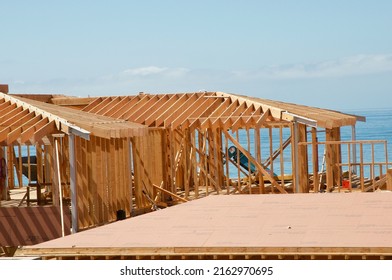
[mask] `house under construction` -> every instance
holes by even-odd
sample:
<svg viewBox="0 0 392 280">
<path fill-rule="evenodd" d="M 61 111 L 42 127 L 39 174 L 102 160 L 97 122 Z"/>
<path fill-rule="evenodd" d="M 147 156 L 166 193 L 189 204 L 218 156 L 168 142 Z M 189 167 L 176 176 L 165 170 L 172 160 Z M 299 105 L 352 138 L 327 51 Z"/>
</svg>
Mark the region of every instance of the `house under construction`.
<svg viewBox="0 0 392 280">
<path fill-rule="evenodd" d="M 141 93 L 131 96 L 119 96 L 79 98 L 60 95 L 9 94 L 7 89 L 0 93 L 0 168 L 0 224 L 0 246 L 7 247 L 35 244 L 67 234 L 70 228 L 75 232 L 102 225 L 121 219 L 213 194 L 276 194 L 320 192 L 372 192 L 378 190 L 392 190 L 386 141 L 356 141 L 355 128 L 357 121 L 366 121 L 362 117 L 329 110 L 220 92 L 206 92 L 167 94 L 151 94 Z M 53 227 L 49 235 L 45 226 L 23 222 L 34 217 L 50 215 L 57 221 L 45 222 Z M 352 132 L 351 140 L 341 141 L 341 127 L 349 127 Z M 385 155 L 385 160 L 376 160 L 374 153 L 379 148 Z M 24 196 L 16 202 L 13 195 L 17 189 Z M 364 150 L 370 150 L 370 160 L 365 159 Z"/>
</svg>

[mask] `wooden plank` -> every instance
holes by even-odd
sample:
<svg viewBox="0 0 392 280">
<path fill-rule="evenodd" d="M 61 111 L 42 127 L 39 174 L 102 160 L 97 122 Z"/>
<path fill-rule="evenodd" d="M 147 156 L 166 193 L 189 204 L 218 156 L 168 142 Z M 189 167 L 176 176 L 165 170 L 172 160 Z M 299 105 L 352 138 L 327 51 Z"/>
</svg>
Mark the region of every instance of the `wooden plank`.
<svg viewBox="0 0 392 280">
<path fill-rule="evenodd" d="M 9 90 L 9 88 L 8 84 L 0 84 L 0 92 L 3 93 L 8 94 Z"/>
<path fill-rule="evenodd" d="M 11 126 L 8 127 L 3 129 L 4 130 L 0 131 L 0 142 L 3 142 L 7 140 L 11 132 L 11 138 L 14 139 L 18 139 L 20 134 L 21 134 L 24 129 L 24 128 L 29 127 L 34 124 L 38 122 L 38 120 L 42 117 L 35 117 L 26 123 L 12 130 Z"/>
<path fill-rule="evenodd" d="M 140 115 L 136 117 L 135 122 L 143 124 L 145 123 L 146 119 L 156 112 L 160 108 L 168 101 L 172 98 L 174 99 L 176 98 L 171 95 L 166 95 L 168 94 L 161 96 L 159 96 L 159 99 L 155 102 L 149 108 L 142 112 L 140 112 Z"/>
<path fill-rule="evenodd" d="M 12 104 L 12 102 L 10 106 L 8 103 L 2 103 L 0 107 L 1 108 L 0 113 L 1 117 L 0 118 L 0 123 L 2 123 L 2 122 L 10 117 L 11 117 L 16 113 L 21 111 L 16 104 Z M 0 95 L 1 97 L 1 93 Z"/>
<path fill-rule="evenodd" d="M 130 152 L 129 139 L 125 138 L 122 139 L 124 148 L 123 154 L 124 160 L 124 184 L 125 200 L 125 204 L 127 215 L 127 217 L 130 217 L 132 213 L 130 212 L 132 211 L 131 206 L 132 201 L 131 198 L 131 194 L 132 182 L 131 177 L 132 175 L 130 165 Z"/>
<path fill-rule="evenodd" d="M 245 103 L 241 103 L 228 115 L 228 119 L 227 117 L 226 122 L 223 122 L 223 126 L 227 126 L 226 123 L 229 119 L 230 121 L 232 117 L 241 116 L 241 115 L 247 108 L 246 104 Z M 225 116 L 225 112 L 223 113 L 222 113 L 219 119 Z M 216 121 L 212 123 L 214 126 L 217 121 Z"/>
<path fill-rule="evenodd" d="M 108 102 L 98 110 L 95 112 L 94 113 L 101 115 L 107 115 L 107 112 L 111 110 L 114 107 L 121 101 L 121 97 L 119 96 L 115 97 L 111 97 Z M 106 103 L 104 102 L 103 102 L 101 103 Z"/>
<path fill-rule="evenodd" d="M 133 111 L 129 113 L 127 117 L 123 117 L 125 118 L 129 121 L 134 122 L 143 114 L 144 114 L 149 111 L 154 104 L 157 104 L 155 103 L 161 99 L 157 96 L 155 95 L 150 97 L 143 103 L 139 102 L 138 104 Z"/>
<path fill-rule="evenodd" d="M 12 106 L 10 101 L 5 101 L 3 97 L 2 99 L 1 97 L 0 102 L 1 100 L 0 105 L 0 113 L 6 108 L 10 106 Z M 15 108 L 15 106 L 12 107 Z"/>
<path fill-rule="evenodd" d="M 137 110 L 149 101 L 151 97 L 150 95 L 143 94 L 139 94 L 140 99 L 135 103 L 132 102 L 132 105 L 129 104 L 127 107 L 127 110 L 122 114 L 120 118 L 126 120 L 128 120 L 130 116 L 134 113 L 135 110 Z"/>
<path fill-rule="evenodd" d="M 280 108 L 274 106 L 268 105 L 264 103 L 258 102 L 256 98 L 243 97 L 241 96 L 229 94 L 221 92 L 216 92 L 217 96 L 223 96 L 233 98 L 235 98 L 242 102 L 246 102 L 248 106 L 251 106 L 255 102 L 262 107 L 264 112 L 268 110 L 270 110 L 272 116 L 277 119 L 281 119 L 281 114 L 283 110 Z"/>
<path fill-rule="evenodd" d="M 273 137 L 272 128 L 270 127 L 268 128 L 269 138 L 269 151 L 270 167 L 270 171 L 273 175 L 275 172 L 274 173 L 274 168 L 273 151 Z M 271 187 L 271 192 L 273 192 L 273 190 Z"/>
<path fill-rule="evenodd" d="M 392 191 L 392 169 L 387 169 L 387 184 L 386 186 L 388 187 L 386 187 L 388 191 Z"/>
<path fill-rule="evenodd" d="M 238 130 L 239 128 L 243 126 L 243 124 L 247 124 L 250 122 L 252 122 L 253 118 L 252 118 L 255 114 L 257 111 L 260 115 L 261 114 L 261 110 L 259 106 L 259 110 L 255 110 L 255 106 L 253 105 L 246 108 L 246 109 L 241 115 L 245 116 L 249 115 L 249 117 L 245 122 L 243 118 L 238 118 L 232 123 L 231 128 L 234 131 Z M 242 104 L 246 105 L 245 103 Z"/>
<path fill-rule="evenodd" d="M 88 143 L 89 142 L 84 139 L 80 139 L 81 145 L 81 163 L 80 170 L 81 174 L 82 182 L 80 182 L 81 190 L 81 192 L 77 192 L 81 195 L 82 199 L 82 203 L 83 211 L 79 212 L 78 213 L 83 215 L 84 227 L 84 228 L 88 228 L 90 225 L 90 214 L 89 201 L 88 180 L 88 166 L 87 147 Z"/>
<path fill-rule="evenodd" d="M 64 97 L 52 97 L 50 98 L 50 102 L 55 105 L 62 106 L 80 107 L 81 106 L 85 107 L 98 98 L 94 97 L 83 97 L 85 98 L 79 97 L 72 97 L 66 96 Z"/>
<path fill-rule="evenodd" d="M 31 120 L 25 125 L 20 126 L 18 129 L 14 129 L 16 134 L 18 130 L 22 132 L 20 136 L 21 140 L 21 143 L 25 143 L 29 141 L 33 141 L 35 132 L 43 127 L 50 122 L 47 118 L 43 118 L 43 120 L 41 116 L 36 116 L 35 118 Z"/>
<path fill-rule="evenodd" d="M 51 183 L 52 201 L 53 205 L 58 206 L 60 206 L 60 199 L 63 199 L 60 196 L 59 188 L 63 187 L 59 184 L 59 178 L 61 181 L 61 176 L 57 171 L 59 167 L 60 170 L 60 166 L 58 166 L 57 162 L 60 162 L 60 155 L 56 153 L 56 147 L 55 143 L 56 139 L 50 135 L 49 140 L 51 145 L 46 147 L 51 150 L 49 154 L 50 158 L 50 172 L 52 180 Z"/>
<path fill-rule="evenodd" d="M 95 101 L 90 102 L 87 106 L 82 109 L 82 111 L 89 112 L 95 107 L 99 105 L 104 99 L 105 98 L 99 97 L 94 100 Z"/>
<path fill-rule="evenodd" d="M 91 136 L 89 141 L 87 145 L 88 145 L 87 155 L 88 167 L 88 173 L 89 203 L 90 213 L 91 225 L 94 226 L 99 225 L 99 221 L 100 203 L 98 195 L 98 190 L 99 178 L 100 174 L 97 172 L 100 164 L 97 155 L 97 137 Z"/>
<path fill-rule="evenodd" d="M 40 144 L 36 143 L 35 145 L 37 162 L 37 204 L 40 205 L 41 205 L 41 188 L 44 182 L 43 171 L 43 159 L 42 152 L 43 154 L 42 148 Z"/>
<path fill-rule="evenodd" d="M 373 191 L 375 191 L 375 189 L 374 187 L 376 183 L 375 174 L 375 156 L 374 152 L 375 154 L 374 144 L 372 144 L 371 147 L 371 162 L 370 175 L 371 173 L 370 177 L 372 180 Z"/>
<path fill-rule="evenodd" d="M 255 134 L 254 132 L 255 139 L 255 143 L 254 143 L 256 151 L 256 159 L 258 162 L 262 162 L 261 153 L 262 155 L 260 136 L 260 130 L 259 128 L 255 128 Z M 265 192 L 265 188 L 264 181 L 263 177 L 261 173 L 258 174 L 259 186 L 259 192 L 260 194 L 264 194 Z"/>
<path fill-rule="evenodd" d="M 56 131 L 54 122 L 49 123 L 47 119 L 45 119 L 40 121 L 35 125 L 30 128 L 22 133 L 22 127 L 18 127 L 20 128 L 14 130 L 7 135 L 7 143 L 12 144 L 12 143 L 20 138 L 21 139 L 21 143 L 25 143 L 31 139 L 33 139 L 33 141 L 37 141 L 42 139 L 42 137 L 49 135 L 51 132 Z M 39 138 L 35 139 L 35 133 L 37 133 L 38 132 L 40 133 L 36 136 L 42 136 Z"/>
<path fill-rule="evenodd" d="M 348 162 L 348 166 L 349 178 L 348 176 L 349 182 L 349 189 L 351 192 L 352 188 L 352 173 L 351 156 L 352 156 L 351 153 L 351 145 L 349 144 L 347 144 L 347 148 Z"/>
<path fill-rule="evenodd" d="M 221 99 L 210 99 L 214 101 L 213 102 L 212 104 L 207 106 L 204 110 L 196 111 L 191 115 L 193 116 L 189 116 L 188 119 L 181 124 L 182 126 L 191 129 L 189 130 L 193 130 L 195 126 L 200 126 L 200 124 L 199 120 L 203 117 L 207 117 L 215 111 L 222 104 L 223 100 Z"/>
<path fill-rule="evenodd" d="M 299 180 L 300 192 L 304 193 L 308 193 L 309 191 L 309 184 L 308 163 L 308 151 L 306 146 L 299 146 L 298 149 L 299 176 Z M 306 125 L 302 124 L 298 124 L 298 130 L 299 142 L 306 142 L 307 140 L 307 134 Z"/>
<path fill-rule="evenodd" d="M 222 112 L 219 114 L 215 120 L 211 122 L 211 127 L 215 127 L 219 126 L 219 122 L 218 122 L 222 117 L 226 116 L 230 116 L 230 114 L 234 112 L 240 105 L 241 104 L 237 101 L 236 101 L 234 102 L 233 102 L 225 108 L 224 107 L 224 111 L 222 107 Z M 202 128 L 207 122 L 207 120 L 202 123 Z"/>
<path fill-rule="evenodd" d="M 139 96 L 125 96 L 123 97 L 119 97 L 120 99 L 119 101 L 109 107 L 109 105 L 107 108 L 104 113 L 104 115 L 110 117 L 115 118 L 119 118 L 122 114 L 128 110 L 128 108 L 139 101 Z"/>
<path fill-rule="evenodd" d="M 365 189 L 364 184 L 364 176 L 366 175 L 364 175 L 363 152 L 363 143 L 360 143 L 360 182 L 361 190 L 363 193 Z"/>
<path fill-rule="evenodd" d="M 191 106 L 198 100 L 199 96 L 199 95 L 195 93 L 185 100 L 182 104 L 178 104 L 175 106 L 170 107 L 164 114 L 156 119 L 156 124 L 154 125 L 159 126 L 163 123 L 164 127 L 169 127 L 171 123 L 180 113 L 184 111 Z"/>
<path fill-rule="evenodd" d="M 18 123 L 21 123 L 22 118 L 23 119 L 26 121 L 26 117 L 27 115 L 29 119 L 30 118 L 34 117 L 34 112 L 30 112 L 27 110 L 23 110 L 18 113 L 9 117 L 9 118 L 4 120 L 1 122 L 1 126 L 7 126 L 11 125 L 15 126 L 15 125 L 19 126 Z"/>
<path fill-rule="evenodd" d="M 199 114 L 205 110 L 206 106 L 212 104 L 213 100 L 207 98 L 203 98 L 205 97 L 203 96 L 197 99 L 192 105 L 179 112 L 178 116 L 170 123 L 170 125 L 173 129 L 177 128 L 180 124 L 185 123 L 185 120 L 198 114 Z"/>
<path fill-rule="evenodd" d="M 334 185 L 334 157 L 335 159 L 334 153 L 334 149 L 333 144 L 327 144 L 326 146 L 325 144 L 326 154 L 325 158 L 326 174 L 326 179 L 327 191 L 331 191 Z M 331 129 L 327 129 L 326 132 L 326 138 L 327 142 L 334 140 L 333 132 Z"/>
<path fill-rule="evenodd" d="M 158 186 L 154 184 L 152 186 L 162 192 L 170 196 L 183 202 L 188 202 L 188 200 L 179 196 L 176 194 L 169 191 Z"/>
<path fill-rule="evenodd" d="M 311 133 L 312 131 L 312 155 L 313 175 L 313 187 L 315 193 L 319 192 L 319 161 L 318 152 L 319 154 L 318 147 L 317 128 L 312 128 Z"/>
<path fill-rule="evenodd" d="M 285 184 L 284 179 L 284 153 L 282 152 L 280 154 L 280 164 L 281 178 L 281 185 L 283 189 Z M 280 146 L 279 150 L 281 151 L 285 150 L 284 149 L 283 144 L 283 129 L 281 126 L 279 129 L 279 146 Z"/>
<path fill-rule="evenodd" d="M 118 157 L 117 161 L 118 165 L 122 167 L 118 169 L 118 177 L 117 184 L 119 188 L 119 197 L 120 209 L 124 211 L 125 211 L 126 215 L 130 213 L 127 211 L 126 198 L 125 200 L 126 194 L 126 188 L 128 187 L 127 182 L 125 176 L 125 168 L 126 168 L 124 160 L 124 152 L 125 152 L 123 139 L 119 138 L 121 139 L 116 139 L 117 143 L 118 151 Z"/>
<path fill-rule="evenodd" d="M 58 133 L 59 132 L 54 121 L 51 121 L 35 131 L 33 138 L 35 142 L 41 141 L 43 137 L 47 136 L 54 133 Z"/>
</svg>

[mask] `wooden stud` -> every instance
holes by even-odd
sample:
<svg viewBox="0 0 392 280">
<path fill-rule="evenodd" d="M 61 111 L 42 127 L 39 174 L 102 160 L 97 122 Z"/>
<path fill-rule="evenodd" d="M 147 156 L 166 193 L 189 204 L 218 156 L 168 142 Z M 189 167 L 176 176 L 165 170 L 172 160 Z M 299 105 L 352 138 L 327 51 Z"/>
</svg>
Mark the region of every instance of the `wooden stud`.
<svg viewBox="0 0 392 280">
<path fill-rule="evenodd" d="M 312 155 L 313 175 L 313 190 L 315 193 L 319 192 L 319 155 L 318 145 L 317 130 L 316 128 L 312 128 L 311 132 L 312 134 Z"/>
</svg>

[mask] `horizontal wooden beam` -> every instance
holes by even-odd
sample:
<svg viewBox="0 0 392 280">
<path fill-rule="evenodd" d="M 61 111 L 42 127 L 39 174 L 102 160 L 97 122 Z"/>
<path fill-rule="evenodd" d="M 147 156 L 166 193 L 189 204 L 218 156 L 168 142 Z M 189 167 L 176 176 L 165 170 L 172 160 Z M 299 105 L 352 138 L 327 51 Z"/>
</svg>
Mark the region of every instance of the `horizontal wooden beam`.
<svg viewBox="0 0 392 280">
<path fill-rule="evenodd" d="M 188 202 L 188 200 L 179 196 L 178 195 L 171 192 L 158 186 L 154 184 L 153 183 L 153 187 L 158 190 L 168 195 L 172 196 L 172 197 L 184 202 Z"/>
</svg>

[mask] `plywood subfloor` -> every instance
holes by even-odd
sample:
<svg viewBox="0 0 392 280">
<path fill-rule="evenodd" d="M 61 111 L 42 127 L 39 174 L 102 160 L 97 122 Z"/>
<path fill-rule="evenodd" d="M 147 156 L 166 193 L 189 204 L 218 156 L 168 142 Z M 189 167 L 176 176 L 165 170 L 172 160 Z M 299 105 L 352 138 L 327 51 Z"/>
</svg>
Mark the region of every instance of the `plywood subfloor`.
<svg viewBox="0 0 392 280">
<path fill-rule="evenodd" d="M 268 248 L 281 248 L 282 253 L 287 248 L 295 248 L 296 253 L 309 247 L 318 252 L 326 248 L 352 248 L 356 252 L 369 251 L 390 252 L 392 248 L 392 192 L 380 192 L 376 193 L 334 193 L 312 194 L 262 195 L 231 195 L 211 196 L 105 226 L 22 249 L 19 254 L 49 251 L 53 254 L 56 251 L 88 248 L 92 250 L 100 248 L 120 248 L 124 252 L 128 249 L 149 248 L 158 252 L 163 248 L 172 248 L 182 250 L 206 251 L 210 248 L 221 248 L 224 252 L 235 251 L 239 248 L 260 248 L 260 252 Z"/>
</svg>

